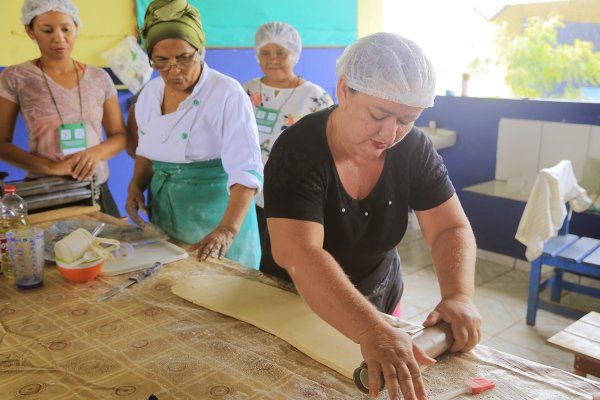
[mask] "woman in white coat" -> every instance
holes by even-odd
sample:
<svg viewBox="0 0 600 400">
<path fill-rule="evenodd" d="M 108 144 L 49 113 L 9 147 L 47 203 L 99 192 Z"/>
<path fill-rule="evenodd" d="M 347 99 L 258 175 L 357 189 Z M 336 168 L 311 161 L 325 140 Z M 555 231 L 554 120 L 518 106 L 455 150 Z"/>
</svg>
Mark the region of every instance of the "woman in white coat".
<svg viewBox="0 0 600 400">
<path fill-rule="evenodd" d="M 146 13 L 142 33 L 151 64 L 161 75 L 145 86 L 131 112 L 129 131 L 138 140 L 133 177 L 129 185 L 126 209 L 133 221 L 139 224 L 144 224 L 137 211 L 146 212 L 143 192 L 149 188 L 152 195 L 149 205 L 150 220 L 174 239 L 193 245 L 188 250 L 198 250 L 198 260 L 204 260 L 209 256 L 229 258 L 257 269 L 260 259 L 260 247 L 253 196 L 262 189 L 262 168 L 257 130 L 250 101 L 240 85 L 234 80 L 212 69 L 203 61 L 205 40 L 198 11 L 185 0 L 155 0 L 150 4 Z"/>
</svg>

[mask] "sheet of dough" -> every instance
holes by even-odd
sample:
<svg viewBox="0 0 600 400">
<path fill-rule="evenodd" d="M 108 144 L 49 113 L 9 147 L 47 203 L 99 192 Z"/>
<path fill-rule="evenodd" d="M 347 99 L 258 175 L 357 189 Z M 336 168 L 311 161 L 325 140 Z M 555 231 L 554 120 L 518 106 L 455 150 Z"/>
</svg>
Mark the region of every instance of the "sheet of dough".
<svg viewBox="0 0 600 400">
<path fill-rule="evenodd" d="M 208 275 L 210 276 L 197 276 L 178 283 L 172 287 L 172 292 L 181 297 L 198 305 L 251 324 L 280 338 L 315 360 L 352 379 L 354 369 L 358 367 L 363 360 L 359 346 L 333 328 L 317 316 L 298 295 L 258 282 L 235 276 Z"/>
</svg>

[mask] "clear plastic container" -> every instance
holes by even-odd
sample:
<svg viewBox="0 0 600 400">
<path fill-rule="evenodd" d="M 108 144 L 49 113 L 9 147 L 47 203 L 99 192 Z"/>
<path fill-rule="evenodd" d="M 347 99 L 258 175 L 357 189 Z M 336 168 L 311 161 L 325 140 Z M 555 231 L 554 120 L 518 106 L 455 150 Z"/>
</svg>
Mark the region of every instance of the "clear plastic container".
<svg viewBox="0 0 600 400">
<path fill-rule="evenodd" d="M 44 256 L 44 233 L 42 229 L 34 227 L 16 229 L 10 230 L 6 234 L 8 242 L 8 251 L 11 261 L 11 265 L 15 283 L 18 288 L 23 289 L 27 289 L 39 287 L 43 284 L 44 268 L 45 263 Z"/>
</svg>

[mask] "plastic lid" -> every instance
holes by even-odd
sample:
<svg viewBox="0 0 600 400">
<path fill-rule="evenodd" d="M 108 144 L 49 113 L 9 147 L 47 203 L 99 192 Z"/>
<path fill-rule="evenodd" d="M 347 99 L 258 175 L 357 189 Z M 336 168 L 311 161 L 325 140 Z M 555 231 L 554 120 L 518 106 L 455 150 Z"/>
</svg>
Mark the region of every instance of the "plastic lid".
<svg viewBox="0 0 600 400">
<path fill-rule="evenodd" d="M 16 186 L 12 185 L 5 185 L 4 188 L 4 193 L 16 193 Z"/>
</svg>

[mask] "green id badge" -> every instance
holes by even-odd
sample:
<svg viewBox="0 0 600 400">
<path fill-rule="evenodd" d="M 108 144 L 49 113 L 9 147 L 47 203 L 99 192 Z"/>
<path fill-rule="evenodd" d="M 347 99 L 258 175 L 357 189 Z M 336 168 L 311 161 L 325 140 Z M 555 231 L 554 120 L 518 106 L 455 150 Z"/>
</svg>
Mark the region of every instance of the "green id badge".
<svg viewBox="0 0 600 400">
<path fill-rule="evenodd" d="M 61 151 L 62 155 L 68 155 L 88 149 L 87 148 L 87 143 L 86 128 L 84 123 L 77 124 L 63 124 L 59 125 L 59 138 Z"/>
<path fill-rule="evenodd" d="M 258 107 L 255 114 L 258 129 L 259 133 L 268 134 L 272 134 L 276 122 L 280 111 L 279 110 L 260 107 Z"/>
</svg>

